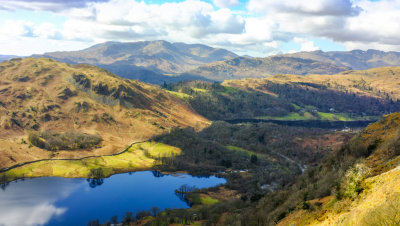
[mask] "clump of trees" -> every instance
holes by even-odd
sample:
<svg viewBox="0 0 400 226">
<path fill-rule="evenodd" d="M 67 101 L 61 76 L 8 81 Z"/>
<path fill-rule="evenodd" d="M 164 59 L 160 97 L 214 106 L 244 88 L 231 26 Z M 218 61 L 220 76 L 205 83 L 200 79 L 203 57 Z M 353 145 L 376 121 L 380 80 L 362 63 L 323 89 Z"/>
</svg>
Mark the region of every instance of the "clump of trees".
<svg viewBox="0 0 400 226">
<path fill-rule="evenodd" d="M 193 96 L 188 101 L 195 111 L 209 119 L 214 120 L 221 120 L 243 118 L 252 118 L 258 116 L 280 116 L 296 110 L 291 103 L 271 95 L 256 91 L 248 91 L 224 86 L 216 82 L 215 83 L 200 81 L 185 81 L 174 84 L 164 85 L 163 88 L 170 90 L 184 93 Z"/>
<path fill-rule="evenodd" d="M 33 131 L 29 133 L 28 138 L 29 142 L 33 145 L 40 148 L 53 151 L 60 150 L 69 150 L 84 149 L 93 147 L 99 144 L 103 140 L 100 136 L 96 134 L 89 134 L 78 131 L 58 132 L 49 131 L 37 132 Z"/>
<path fill-rule="evenodd" d="M 253 84 L 255 88 L 235 88 L 222 85 L 216 82 L 212 83 L 203 81 L 183 81 L 175 84 L 164 84 L 163 88 L 170 90 L 187 94 L 192 97 L 187 100 L 194 110 L 209 119 L 214 120 L 222 120 L 244 118 L 251 118 L 259 116 L 281 116 L 295 112 L 302 115 L 307 111 L 314 116 L 319 117 L 314 111 L 325 112 L 330 112 L 333 108 L 335 112 L 350 114 L 353 116 L 377 116 L 391 112 L 400 111 L 400 101 L 391 99 L 388 95 L 381 95 L 381 98 L 354 93 L 347 89 L 339 90 L 330 89 L 328 86 L 304 82 L 283 84 L 270 81 L 265 83 Z M 295 108 L 292 104 L 298 105 L 301 109 Z"/>
</svg>

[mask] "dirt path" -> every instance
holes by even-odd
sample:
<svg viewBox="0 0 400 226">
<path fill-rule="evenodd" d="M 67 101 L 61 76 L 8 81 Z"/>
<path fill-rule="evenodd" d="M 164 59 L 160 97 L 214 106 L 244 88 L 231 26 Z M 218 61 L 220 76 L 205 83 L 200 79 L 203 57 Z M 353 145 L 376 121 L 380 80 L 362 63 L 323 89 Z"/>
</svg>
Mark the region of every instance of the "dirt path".
<svg viewBox="0 0 400 226">
<path fill-rule="evenodd" d="M 81 160 L 89 158 L 99 157 L 110 156 L 115 156 L 123 153 L 127 151 L 135 144 L 145 142 L 146 140 L 142 141 L 136 141 L 132 143 L 127 147 L 121 151 L 116 153 L 111 154 L 101 155 L 87 156 L 79 158 L 59 158 L 43 159 L 26 162 L 16 164 L 12 166 L 0 169 L 0 173 L 5 172 L 12 169 L 23 166 L 25 165 L 43 161 L 56 160 Z"/>
</svg>

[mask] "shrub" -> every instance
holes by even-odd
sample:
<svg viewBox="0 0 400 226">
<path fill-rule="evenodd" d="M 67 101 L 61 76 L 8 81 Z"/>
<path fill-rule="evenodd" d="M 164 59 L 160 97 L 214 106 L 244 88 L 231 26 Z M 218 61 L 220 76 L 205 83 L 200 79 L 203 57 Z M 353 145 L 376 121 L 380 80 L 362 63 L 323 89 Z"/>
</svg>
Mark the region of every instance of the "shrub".
<svg viewBox="0 0 400 226">
<path fill-rule="evenodd" d="M 29 142 L 33 145 L 40 148 L 54 151 L 57 150 L 72 150 L 89 148 L 94 146 L 100 143 L 102 139 L 99 135 L 89 134 L 77 131 L 71 131 L 63 133 L 60 133 L 48 131 L 42 132 L 30 132 L 28 136 Z"/>
<path fill-rule="evenodd" d="M 346 172 L 344 180 L 341 185 L 340 196 L 342 197 L 351 198 L 355 198 L 358 194 L 362 192 L 363 189 L 362 184 L 363 180 L 368 176 L 369 172 L 369 168 L 362 164 L 356 164 L 355 166 L 351 168 Z"/>
</svg>

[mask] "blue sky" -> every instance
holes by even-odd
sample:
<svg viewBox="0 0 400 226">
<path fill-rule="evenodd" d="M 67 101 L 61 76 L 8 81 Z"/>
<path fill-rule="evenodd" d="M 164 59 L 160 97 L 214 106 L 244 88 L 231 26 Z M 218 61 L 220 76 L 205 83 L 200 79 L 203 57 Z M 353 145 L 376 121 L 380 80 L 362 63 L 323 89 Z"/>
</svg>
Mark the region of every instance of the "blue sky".
<svg viewBox="0 0 400 226">
<path fill-rule="evenodd" d="M 400 0 L 310 0 L 306 1 L 292 0 L 279 1 L 275 0 L 163 0 L 36 0 L 0 0 L 0 55 L 28 55 L 52 51 L 62 51 L 77 50 L 106 41 L 117 41 L 128 42 L 148 40 L 165 40 L 173 42 L 199 43 L 227 49 L 242 55 L 263 56 L 282 53 L 319 50 L 328 51 L 340 51 L 358 49 L 377 49 L 387 51 L 400 51 Z"/>
</svg>

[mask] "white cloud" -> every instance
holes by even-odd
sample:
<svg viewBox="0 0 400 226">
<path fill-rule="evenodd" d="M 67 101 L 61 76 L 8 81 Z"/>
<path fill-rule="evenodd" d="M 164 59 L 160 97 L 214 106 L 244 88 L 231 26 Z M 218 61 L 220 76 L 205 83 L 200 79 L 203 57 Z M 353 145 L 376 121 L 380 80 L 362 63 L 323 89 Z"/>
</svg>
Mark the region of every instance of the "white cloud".
<svg viewBox="0 0 400 226">
<path fill-rule="evenodd" d="M 213 0 L 214 5 L 218 6 L 216 7 L 224 8 L 228 8 L 234 6 L 239 5 L 239 1 L 237 0 Z"/>
<path fill-rule="evenodd" d="M 314 15 L 324 15 L 353 16 L 358 14 L 361 9 L 353 4 L 351 0 L 309 0 L 305 1 L 293 0 L 278 1 L 274 0 L 250 0 L 248 4 L 248 9 L 251 11 L 259 12 L 276 11 L 274 12 L 289 13 L 305 14 Z"/>
<path fill-rule="evenodd" d="M 29 21 L 21 20 L 7 20 L 2 24 L 0 24 L 0 37 L 4 38 L 8 38 L 13 37 L 14 39 L 20 37 L 32 37 L 36 38 L 57 39 L 61 39 L 62 37 L 59 29 L 55 27 L 55 25 L 47 22 L 37 25 Z"/>
<path fill-rule="evenodd" d="M 296 37 L 292 40 L 295 42 L 299 44 L 300 44 L 300 51 L 312 51 L 319 50 L 319 47 L 315 46 L 314 42 L 303 38 Z"/>
<path fill-rule="evenodd" d="M 279 28 L 277 30 L 293 37 L 303 36 L 302 37 L 326 38 L 343 44 L 349 49 L 357 48 L 364 49 L 376 48 L 384 50 L 398 50 L 400 46 L 400 37 L 397 32 L 400 28 L 400 0 L 386 0 L 376 1 L 362 0 L 358 1 L 342 0 L 316 0 L 304 1 L 290 0 L 284 1 L 262 0 L 250 0 L 247 7 L 250 11 L 265 14 L 265 17 L 276 22 Z M 303 43 L 302 48 L 311 50 L 316 48 L 311 42 L 307 44 Z"/>
<path fill-rule="evenodd" d="M 59 29 L 56 28 L 54 24 L 46 22 L 45 22 L 34 28 L 33 34 L 36 36 L 51 39 L 62 39 Z"/>
<path fill-rule="evenodd" d="M 34 35 L 33 34 L 33 28 L 34 24 L 32 22 L 21 20 L 6 20 L 0 27 L 0 35 L 11 37 L 30 36 Z"/>
<path fill-rule="evenodd" d="M 68 20 L 64 26 L 64 36 L 70 39 L 91 40 L 129 40 L 131 41 L 145 39 L 161 39 L 165 38 L 171 41 L 182 41 L 179 39 L 198 40 L 216 34 L 239 34 L 243 33 L 245 25 L 245 20 L 240 16 L 234 15 L 232 11 L 227 8 L 216 10 L 208 3 L 192 0 L 176 3 L 167 3 L 159 5 L 129 0 L 113 0 L 109 2 L 96 4 L 82 12 L 82 9 L 79 10 L 85 17 L 74 17 Z M 72 10 L 70 15 L 76 15 L 77 10 Z"/>
<path fill-rule="evenodd" d="M 65 51 L 69 51 L 78 50 L 86 48 L 91 45 L 96 44 L 93 42 L 86 42 L 63 40 L 59 40 L 49 39 L 37 37 L 5 37 L 0 35 L 0 54 L 7 55 L 11 55 L 28 56 L 32 54 L 41 54 L 45 52 L 61 51 L 61 50 Z"/>
<path fill-rule="evenodd" d="M 279 51 L 279 43 L 292 41 L 295 37 L 301 37 L 307 40 L 318 38 L 331 40 L 345 45 L 348 49 L 359 48 L 363 49 L 374 48 L 385 50 L 399 50 L 400 38 L 398 34 L 400 27 L 400 0 L 383 0 L 379 1 L 359 0 L 311 0 L 307 1 L 291 0 L 280 1 L 272 0 L 249 0 L 246 11 L 233 11 L 228 8 L 237 4 L 239 0 L 214 0 L 210 3 L 203 0 L 188 0 L 177 2 L 158 4 L 152 4 L 139 0 L 77 0 L 67 1 L 35 0 L 31 1 L 25 0 L 8 1 L 0 0 L 3 8 L 25 8 L 54 11 L 68 18 L 62 27 L 58 27 L 51 22 L 38 24 L 27 21 L 11 21 L 0 23 L 0 38 L 15 37 L 10 42 L 13 47 L 15 40 L 22 40 L 26 43 L 40 42 L 44 40 L 63 40 L 68 44 L 62 49 L 57 48 L 53 50 L 70 50 L 72 45 L 87 46 L 93 43 L 108 41 L 119 41 L 166 40 L 172 42 L 200 43 L 228 49 L 240 53 L 251 52 L 257 55 L 269 54 Z M 313 50 L 318 49 L 313 42 L 306 41 L 300 43 L 302 50 Z M 39 43 L 24 49 L 37 51 L 39 45 L 49 51 L 45 44 Z M 11 49 L 7 46 L 0 46 L 0 53 L 4 54 L 1 50 Z M 63 8 L 62 12 L 56 11 L 57 7 Z M 61 41 L 55 46 L 63 45 Z M 8 43 L 4 40 L 1 45 Z"/>
<path fill-rule="evenodd" d="M 42 10 L 55 11 L 53 12 L 63 11 L 70 8 L 77 8 L 86 7 L 89 3 L 98 2 L 109 1 L 107 0 L 11 0 L 13 1 L 7 0 L 0 0 L 0 10 L 15 10 L 17 9 L 34 10 L 38 11 Z"/>
</svg>

